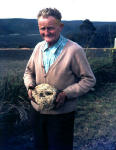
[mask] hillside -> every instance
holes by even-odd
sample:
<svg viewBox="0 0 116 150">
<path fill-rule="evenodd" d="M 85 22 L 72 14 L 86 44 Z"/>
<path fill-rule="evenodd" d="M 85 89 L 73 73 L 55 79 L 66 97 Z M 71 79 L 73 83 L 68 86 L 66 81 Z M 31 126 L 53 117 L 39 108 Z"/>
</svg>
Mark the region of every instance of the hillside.
<svg viewBox="0 0 116 150">
<path fill-rule="evenodd" d="M 37 42 L 41 41 L 41 38 L 39 34 L 37 20 L 35 19 L 30 19 L 13 18 L 9 19 L 0 19 L 0 48 L 15 47 L 15 48 L 22 47 L 30 47 L 30 48 L 34 47 Z M 72 21 L 63 21 L 64 23 L 64 28 L 62 32 L 62 34 L 69 37 L 72 33 L 74 35 L 78 33 L 80 28 L 79 28 L 83 21 L 79 20 L 76 20 Z M 96 29 L 96 32 L 101 33 L 101 28 L 104 27 L 108 26 L 109 28 L 109 25 L 115 27 L 116 27 L 116 22 L 93 22 L 94 25 Z"/>
<path fill-rule="evenodd" d="M 37 20 L 35 19 L 18 19 L 12 18 L 14 19 L 0 19 L 0 46 L 1 48 L 5 47 L 5 48 L 9 47 L 13 48 L 11 47 L 31 47 L 31 48 L 35 46 L 35 44 L 39 41 L 41 41 L 41 36 L 40 38 L 38 27 Z M 64 34 L 70 33 L 76 30 L 77 26 L 79 26 L 81 21 L 73 21 L 75 22 L 69 21 L 64 21 L 65 27 L 63 31 L 63 35 Z"/>
<path fill-rule="evenodd" d="M 17 19 L 13 18 L 11 19 L 0 19 L 0 35 L 15 34 L 38 34 L 38 27 L 37 20 L 35 19 L 19 19 L 21 18 Z M 72 30 L 76 30 L 74 29 L 82 23 L 82 21 L 63 21 L 65 25 L 64 30 L 64 32 L 66 32 L 71 29 Z"/>
</svg>

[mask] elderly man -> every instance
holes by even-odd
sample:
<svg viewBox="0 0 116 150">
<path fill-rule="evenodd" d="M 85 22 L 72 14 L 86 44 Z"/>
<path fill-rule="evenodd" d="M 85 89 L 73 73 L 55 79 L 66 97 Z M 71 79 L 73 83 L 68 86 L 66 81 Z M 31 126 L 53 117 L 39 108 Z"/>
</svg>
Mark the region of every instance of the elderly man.
<svg viewBox="0 0 116 150">
<path fill-rule="evenodd" d="M 28 91 L 28 95 L 31 101 L 33 112 L 33 123 L 35 144 L 36 150 L 73 150 L 73 141 L 74 119 L 74 115 L 77 105 L 78 97 L 86 93 L 94 86 L 96 81 L 92 71 L 85 55 L 84 51 L 82 47 L 76 43 L 62 36 L 61 32 L 63 28 L 63 24 L 61 21 L 61 13 L 57 9 L 47 8 L 41 10 L 38 15 L 38 23 L 40 34 L 45 41 L 40 42 L 36 45 L 34 50 L 28 62 L 24 75 L 24 82 L 26 87 Z M 46 83 L 53 86 L 57 89 L 61 91 L 56 98 L 56 107 L 53 109 L 48 111 L 44 110 L 39 110 L 39 108 L 32 96 L 32 89 L 37 85 L 41 84 Z"/>
</svg>

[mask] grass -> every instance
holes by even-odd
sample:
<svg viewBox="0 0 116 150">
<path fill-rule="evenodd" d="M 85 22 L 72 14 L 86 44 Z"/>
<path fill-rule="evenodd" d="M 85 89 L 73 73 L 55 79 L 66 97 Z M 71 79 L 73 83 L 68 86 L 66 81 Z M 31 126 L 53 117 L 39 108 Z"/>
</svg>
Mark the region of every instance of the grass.
<svg viewBox="0 0 116 150">
<path fill-rule="evenodd" d="M 27 96 L 27 92 L 23 82 L 23 76 L 27 60 L 13 60 L 1 59 L 0 62 L 0 68 L 1 72 L 0 77 L 0 114 L 0 135 L 1 137 L 4 133 L 6 129 L 6 128 L 10 127 L 9 131 L 7 128 L 7 130 L 8 134 L 10 133 L 12 128 L 20 126 L 22 123 L 22 125 L 27 122 L 28 122 L 29 118 L 28 111 L 29 113 L 30 108 L 30 104 Z M 8 124 L 9 122 L 9 126 Z"/>
<path fill-rule="evenodd" d="M 116 83 L 115 74 L 114 70 L 112 66 L 112 61 L 111 57 L 107 58 L 100 57 L 100 58 L 89 59 L 91 66 L 92 66 L 97 78 L 97 84 L 95 88 L 95 91 L 91 91 L 82 97 L 79 98 L 77 105 L 77 109 L 75 122 L 74 143 L 75 150 L 79 147 L 78 150 L 97 150 L 97 141 L 102 140 L 100 139 L 104 137 L 106 141 L 111 142 L 115 142 L 116 136 Z M 1 125 L 2 122 L 11 122 L 13 128 L 14 126 L 15 125 L 19 125 L 20 123 L 24 123 L 29 120 L 28 112 L 30 111 L 30 104 L 27 97 L 27 92 L 24 85 L 23 80 L 23 75 L 27 61 L 28 60 L 13 60 L 1 59 L 0 62 L 0 70 L 2 70 L 0 74 L 0 130 L 0 135 L 3 134 L 3 127 L 5 130 L 4 124 Z M 112 78 L 114 78 L 113 82 L 110 82 Z M 111 150 L 107 148 L 103 150 Z M 103 145 L 103 140 L 102 143 Z"/>
<path fill-rule="evenodd" d="M 0 62 L 0 71 L 1 69 L 0 78 L 1 78 L 5 76 L 8 77 L 6 76 L 12 75 L 16 75 L 17 74 L 21 76 L 22 79 L 22 77 L 26 66 L 27 60 L 13 60 L 1 59 Z"/>
<path fill-rule="evenodd" d="M 75 145 L 79 145 L 86 149 L 86 150 L 90 150 L 90 147 L 87 147 L 93 140 L 98 141 L 102 138 L 100 137 L 104 137 L 107 142 L 116 142 L 116 99 L 116 83 L 107 83 L 102 87 L 98 89 L 92 93 L 91 92 L 84 96 L 79 99 L 77 106 L 77 110 L 75 124 L 75 140 L 77 140 L 77 142 L 75 142 Z"/>
</svg>

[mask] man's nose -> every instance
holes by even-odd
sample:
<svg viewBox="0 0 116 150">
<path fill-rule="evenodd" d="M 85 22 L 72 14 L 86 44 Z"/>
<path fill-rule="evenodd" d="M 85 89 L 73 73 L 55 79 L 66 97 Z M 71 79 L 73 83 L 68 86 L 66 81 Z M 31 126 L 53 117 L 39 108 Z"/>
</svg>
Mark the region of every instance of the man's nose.
<svg viewBox="0 0 116 150">
<path fill-rule="evenodd" d="M 46 35 L 49 34 L 49 29 L 47 28 L 46 27 L 45 32 Z"/>
</svg>

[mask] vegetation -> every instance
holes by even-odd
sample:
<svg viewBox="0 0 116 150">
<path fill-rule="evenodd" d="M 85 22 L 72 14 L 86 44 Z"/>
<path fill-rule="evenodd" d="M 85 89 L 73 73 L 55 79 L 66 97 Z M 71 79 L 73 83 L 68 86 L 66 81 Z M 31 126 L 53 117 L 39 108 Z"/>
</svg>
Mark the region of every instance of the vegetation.
<svg viewBox="0 0 116 150">
<path fill-rule="evenodd" d="M 116 36 L 116 25 L 114 21 L 114 23 L 108 22 L 110 23 L 106 22 L 107 23 L 102 22 L 100 25 L 98 22 L 91 22 L 90 20 L 86 19 L 76 28 L 79 28 L 79 30 L 75 30 L 74 34 L 73 32 L 69 34 L 67 34 L 67 37 L 72 40 L 78 43 L 84 47 L 85 48 L 89 48 L 93 47 L 100 48 L 104 48 L 108 47 L 110 48 L 114 47 L 114 40 Z"/>
<path fill-rule="evenodd" d="M 79 43 L 81 45 L 86 48 L 87 47 L 92 47 L 101 48 L 107 47 L 112 48 L 114 45 L 114 39 L 116 36 L 116 22 L 92 22 L 88 19 L 83 20 L 85 21 L 76 20 L 78 21 L 63 21 L 64 25 L 64 28 L 62 34 L 72 40 Z M 0 48 L 15 48 L 24 47 L 33 48 L 35 45 L 37 43 L 42 40 L 41 39 L 38 29 L 37 20 L 35 19 L 0 19 Z"/>
<path fill-rule="evenodd" d="M 13 128 L 17 128 L 17 132 L 18 132 L 18 126 L 24 125 L 25 122 L 26 124 L 27 127 L 27 119 L 29 122 L 29 118 L 28 114 L 30 107 L 29 101 L 27 96 L 27 92 L 24 85 L 23 80 L 23 75 L 25 66 L 27 62 L 26 60 L 22 61 L 23 60 L 7 60 L 7 61 L 3 59 L 4 60 L 0 60 L 0 68 L 1 72 L 0 77 L 0 114 L 0 137 L 6 134 L 11 134 L 11 131 L 13 134 Z M 22 129 L 20 128 L 19 130 L 24 130 L 25 128 L 23 127 Z"/>
<path fill-rule="evenodd" d="M 97 83 L 94 89 L 79 99 L 77 104 L 77 108 L 75 124 L 74 141 L 74 150 L 83 150 L 116 150 L 116 132 L 115 134 L 116 126 L 116 77 L 116 68 L 112 58 L 113 51 L 103 50 L 97 50 L 92 51 L 87 49 L 85 49 L 89 61 L 96 77 Z M 32 51 L 20 51 L 16 50 L 15 52 L 11 51 L 5 51 L 0 50 L 0 115 L 0 145 L 3 137 L 9 138 L 9 135 L 11 140 L 11 135 L 15 135 L 14 144 L 18 143 L 18 150 L 21 140 L 24 146 L 26 142 L 30 144 L 32 141 L 30 135 L 31 128 L 30 125 L 30 102 L 28 99 L 27 92 L 23 82 L 23 75 L 26 64 L 29 57 Z M 94 47 L 98 48 L 101 47 L 105 48 L 114 46 L 114 39 L 116 36 L 116 22 L 92 22 L 87 19 L 83 21 L 64 21 L 64 29 L 62 34 L 76 42 L 86 48 Z M 37 20 L 33 19 L 0 19 L 0 47 L 10 48 L 11 47 L 19 48 L 26 47 L 33 48 L 37 42 L 41 41 L 41 39 L 38 31 Z M 23 136 L 19 134 L 27 132 L 25 131 L 30 131 Z M 12 149 L 13 145 L 7 149 Z M 24 148 L 19 148 L 25 150 Z"/>
<path fill-rule="evenodd" d="M 103 85 L 101 85 L 103 86 L 98 88 L 100 89 L 96 89 L 96 91 L 89 93 L 85 96 L 82 97 L 78 102 L 77 107 L 77 111 L 75 125 L 75 147 L 80 147 L 79 150 L 85 150 L 83 149 L 90 150 L 98 150 L 96 149 L 110 150 L 115 148 L 113 144 L 114 142 L 115 144 L 116 134 L 115 132 L 116 128 L 116 83 L 107 83 Z M 101 144 L 101 148 L 100 146 Z"/>
<path fill-rule="evenodd" d="M 90 55 L 90 53 L 88 50 L 88 58 L 97 79 L 97 83 L 93 90 L 84 96 L 80 98 L 77 104 L 77 108 L 75 124 L 74 141 L 74 149 L 77 150 L 77 146 L 79 150 L 96 150 L 98 149 L 109 150 L 113 149 L 116 137 L 115 131 L 116 129 L 116 81 L 115 77 L 116 73 L 113 65 L 112 64 L 112 55 L 108 52 L 104 52 L 104 56 L 102 53 L 102 57 L 99 55 L 93 59 L 93 55 Z M 0 76 L 0 134 L 0 138 L 4 135 L 12 134 L 19 135 L 23 133 L 30 130 L 30 103 L 28 99 L 27 93 L 23 81 L 23 76 L 24 70 L 28 59 L 23 60 L 19 58 L 22 56 L 20 55 L 18 60 L 12 58 L 7 60 L 4 58 L 0 60 L 0 69 L 2 73 Z M 27 141 L 24 140 L 24 142 L 29 142 Z"/>
</svg>

